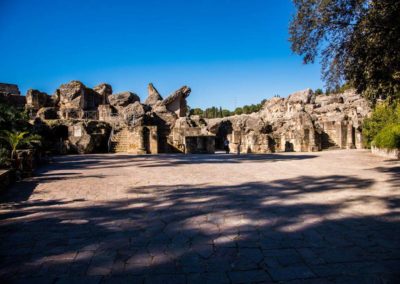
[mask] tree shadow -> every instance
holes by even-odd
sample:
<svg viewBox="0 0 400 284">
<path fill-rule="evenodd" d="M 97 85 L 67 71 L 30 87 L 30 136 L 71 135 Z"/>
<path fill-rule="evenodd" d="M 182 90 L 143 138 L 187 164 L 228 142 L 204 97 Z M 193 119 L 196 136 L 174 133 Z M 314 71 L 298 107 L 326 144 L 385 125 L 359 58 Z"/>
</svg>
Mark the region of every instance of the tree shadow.
<svg viewBox="0 0 400 284">
<path fill-rule="evenodd" d="M 398 268 L 400 263 L 399 216 L 390 200 L 369 194 L 368 190 L 374 185 L 374 180 L 342 175 L 328 175 L 323 177 L 301 176 L 290 179 L 275 180 L 267 183 L 251 182 L 228 186 L 213 186 L 205 184 L 150 185 L 130 188 L 125 199 L 102 202 L 93 202 L 82 200 L 42 200 L 27 202 L 17 197 L 4 203 L 7 207 L 0 215 L 0 268 L 0 276 L 5 282 L 38 280 L 74 282 L 79 281 L 117 281 L 138 283 L 175 282 L 233 283 L 303 281 L 307 279 L 318 283 L 323 281 L 363 283 L 368 280 L 385 281 L 399 281 Z M 389 211 L 385 213 L 360 215 L 349 210 L 355 203 L 370 204 L 384 203 Z M 346 194 L 342 199 L 342 193 L 351 193 L 351 199 Z"/>
<path fill-rule="evenodd" d="M 392 167 L 379 167 L 372 169 L 374 170 L 383 173 L 387 174 L 389 177 L 387 181 L 395 188 L 399 189 L 400 187 L 400 166 L 396 166 Z M 397 165 L 398 165 L 398 163 L 394 164 Z"/>
<path fill-rule="evenodd" d="M 285 154 L 245 154 L 241 155 L 225 154 L 192 154 L 188 155 L 180 154 L 161 154 L 156 156 L 152 155 L 99 154 L 59 156 L 55 158 L 56 163 L 53 165 L 53 169 L 59 168 L 64 170 L 83 169 L 119 168 L 131 166 L 148 168 L 159 167 L 174 167 L 183 165 L 198 164 L 227 164 L 250 163 L 258 162 L 265 163 L 284 161 L 303 160 L 316 158 L 319 156 L 308 154 Z"/>
</svg>

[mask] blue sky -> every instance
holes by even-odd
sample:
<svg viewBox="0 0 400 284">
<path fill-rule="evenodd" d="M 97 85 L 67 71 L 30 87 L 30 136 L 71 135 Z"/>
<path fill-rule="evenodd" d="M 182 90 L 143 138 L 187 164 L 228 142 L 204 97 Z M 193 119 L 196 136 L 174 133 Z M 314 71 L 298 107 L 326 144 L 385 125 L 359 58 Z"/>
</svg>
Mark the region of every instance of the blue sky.
<svg viewBox="0 0 400 284">
<path fill-rule="evenodd" d="M 257 103 L 276 94 L 284 96 L 301 89 L 322 87 L 319 64 L 303 65 L 301 58 L 291 52 L 288 40 L 288 24 L 295 10 L 290 0 L 146 0 L 139 1 L 74 0 L 0 0 L 0 82 L 17 83 L 24 94 L 29 87 L 52 93 L 60 84 L 72 80 L 79 80 L 91 88 L 101 82 L 111 83 L 115 92 L 128 90 L 137 93 L 143 100 L 147 95 L 147 83 L 152 82 L 164 97 L 183 85 L 188 85 L 193 89 L 188 101 L 191 107 L 221 106 L 229 109 L 246 104 Z"/>
</svg>

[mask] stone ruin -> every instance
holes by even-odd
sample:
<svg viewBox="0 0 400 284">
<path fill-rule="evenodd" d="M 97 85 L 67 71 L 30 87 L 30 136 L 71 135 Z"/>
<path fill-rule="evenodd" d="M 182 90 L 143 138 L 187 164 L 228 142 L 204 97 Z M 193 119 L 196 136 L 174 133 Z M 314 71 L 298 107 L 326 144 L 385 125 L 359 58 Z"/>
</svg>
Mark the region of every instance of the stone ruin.
<svg viewBox="0 0 400 284">
<path fill-rule="evenodd" d="M 229 139 L 231 152 L 250 153 L 270 153 L 284 151 L 300 151 L 304 152 L 335 148 L 362 148 L 361 122 L 371 111 L 368 102 L 352 90 L 340 94 L 324 95 L 316 95 L 309 89 L 295 93 L 286 98 L 275 97 L 266 101 L 261 111 L 246 115 L 237 115 L 223 118 L 209 119 L 188 115 L 187 98 L 192 90 L 188 86 L 183 86 L 164 99 L 152 84 L 148 84 L 148 97 L 142 104 L 138 95 L 130 92 L 113 93 L 111 85 L 103 83 L 90 89 L 78 81 L 72 81 L 60 86 L 51 96 L 37 90 L 27 90 L 25 108 L 35 121 L 35 127 L 40 129 L 44 124 L 50 126 L 51 131 L 44 131 L 56 152 L 69 153 L 122 152 L 140 154 L 175 153 L 214 153 L 216 149 L 222 149 L 224 140 Z M 9 85 L 8 89 L 4 88 L 5 84 L 0 84 L 0 95 L 22 103 L 17 85 Z"/>
<path fill-rule="evenodd" d="M 91 89 L 78 81 L 72 81 L 60 86 L 51 96 L 37 90 L 28 90 L 26 97 L 26 109 L 38 125 L 40 120 L 57 126 L 59 134 L 63 132 L 61 145 L 56 146 L 62 152 L 92 153 L 106 149 L 111 152 L 123 152 L 139 154 L 178 153 L 215 153 L 215 135 L 198 125 L 187 116 L 188 111 L 186 99 L 192 90 L 185 85 L 164 99 L 152 84 L 148 84 L 148 97 L 142 104 L 138 95 L 130 92 L 113 93 L 112 88 L 109 84 L 101 84 Z"/>
<path fill-rule="evenodd" d="M 220 119 L 211 119 L 207 121 L 207 130 L 217 135 L 217 148 L 221 148 L 225 136 L 230 142 L 230 150 L 235 152 L 248 153 L 270 153 L 278 151 L 294 151 L 305 152 L 336 148 L 359 149 L 363 147 L 361 131 L 362 131 L 362 121 L 371 111 L 369 103 L 354 91 L 350 90 L 340 94 L 322 95 L 315 95 L 310 89 L 293 93 L 287 98 L 275 97 L 265 102 L 261 111 L 247 115 L 232 116 Z"/>
</svg>

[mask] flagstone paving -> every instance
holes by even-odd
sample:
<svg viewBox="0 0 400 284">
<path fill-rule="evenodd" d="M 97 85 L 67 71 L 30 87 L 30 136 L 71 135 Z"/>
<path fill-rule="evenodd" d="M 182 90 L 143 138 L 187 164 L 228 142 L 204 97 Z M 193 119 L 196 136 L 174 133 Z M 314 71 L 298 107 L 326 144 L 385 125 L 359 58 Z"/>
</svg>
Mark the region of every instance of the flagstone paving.
<svg viewBox="0 0 400 284">
<path fill-rule="evenodd" d="M 372 156 L 368 151 L 348 150 L 312 153 L 289 153 L 269 155 L 160 155 L 156 156 L 102 155 L 62 156 L 40 169 L 35 177 L 16 184 L 0 196 L 0 283 L 258 283 L 399 283 L 400 269 L 400 163 Z"/>
</svg>

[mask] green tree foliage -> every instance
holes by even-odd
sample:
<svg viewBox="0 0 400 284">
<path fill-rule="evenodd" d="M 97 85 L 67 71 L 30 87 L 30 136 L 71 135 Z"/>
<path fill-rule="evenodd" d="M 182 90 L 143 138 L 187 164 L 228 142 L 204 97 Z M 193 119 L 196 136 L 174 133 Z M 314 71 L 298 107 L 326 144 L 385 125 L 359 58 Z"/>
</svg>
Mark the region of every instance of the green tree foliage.
<svg viewBox="0 0 400 284">
<path fill-rule="evenodd" d="M 227 117 L 231 115 L 231 112 L 229 110 L 225 109 L 223 109 L 222 112 L 222 117 Z"/>
<path fill-rule="evenodd" d="M 296 53 L 302 55 L 305 63 L 312 63 L 320 56 L 322 60 L 322 73 L 329 89 L 336 89 L 343 80 L 349 83 L 373 102 L 380 98 L 392 101 L 400 97 L 400 1 L 382 0 L 293 0 L 297 11 L 290 25 L 290 38 L 292 50 Z"/>
<path fill-rule="evenodd" d="M 248 114 L 260 111 L 267 100 L 265 99 L 258 104 L 244 105 L 246 106 L 236 108 L 234 111 L 231 111 L 226 109 L 222 109 L 222 107 L 213 107 L 207 108 L 203 110 L 199 108 L 195 108 L 190 110 L 190 115 L 199 115 L 204 118 L 221 118 L 231 116 L 233 115 Z"/>
<path fill-rule="evenodd" d="M 22 130 L 26 130 L 28 126 L 28 117 L 26 113 L 18 110 L 14 107 L 3 103 L 0 103 L 0 130 L 10 130 L 15 129 Z"/>
<path fill-rule="evenodd" d="M 195 108 L 190 110 L 190 115 L 198 115 L 202 116 L 203 114 L 203 110 L 199 108 Z"/>
<path fill-rule="evenodd" d="M 370 147 L 372 142 L 383 130 L 386 127 L 394 125 L 400 125 L 400 104 L 395 103 L 391 105 L 387 103 L 381 103 L 376 106 L 370 117 L 365 119 L 363 125 L 363 132 L 364 143 L 366 147 Z M 388 129 L 390 130 L 385 130 L 383 135 L 387 135 L 391 130 L 392 128 Z"/>
<path fill-rule="evenodd" d="M 234 114 L 240 115 L 243 114 L 243 108 L 242 107 L 238 107 L 234 110 Z"/>
</svg>

